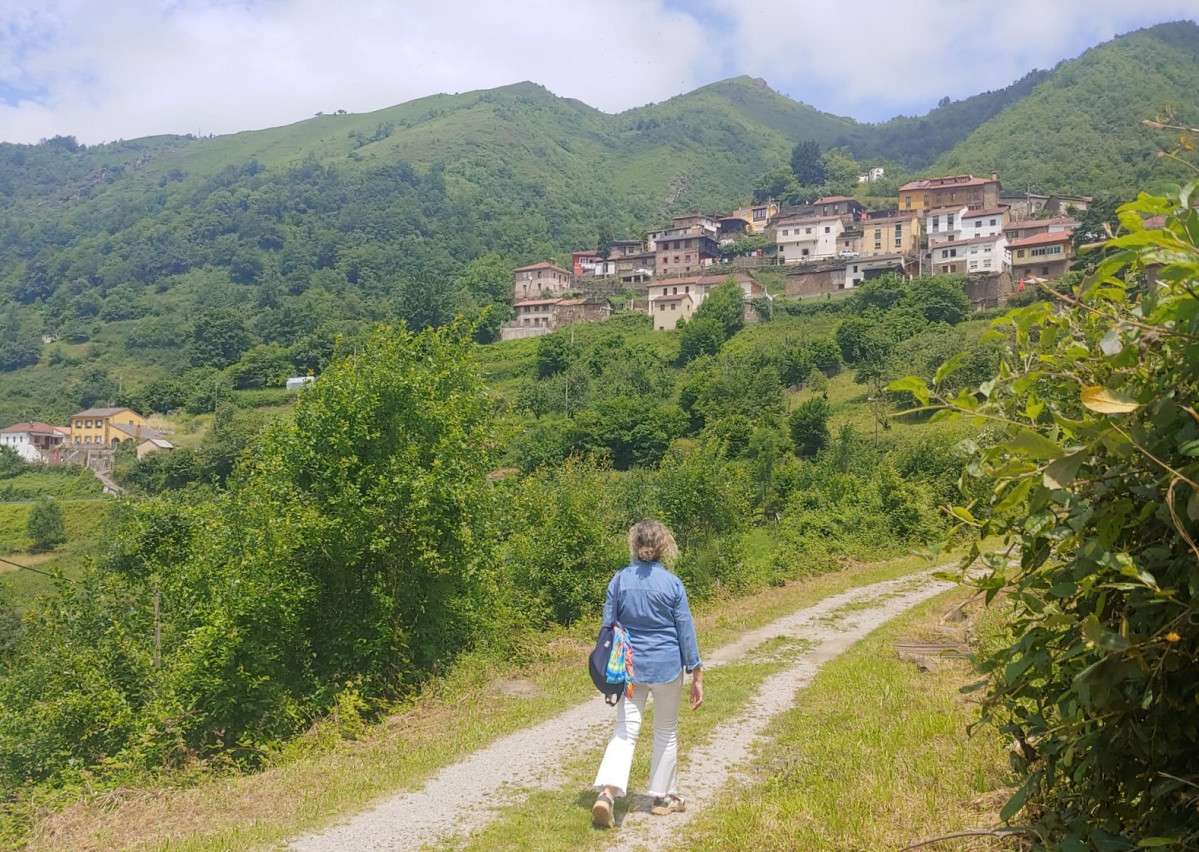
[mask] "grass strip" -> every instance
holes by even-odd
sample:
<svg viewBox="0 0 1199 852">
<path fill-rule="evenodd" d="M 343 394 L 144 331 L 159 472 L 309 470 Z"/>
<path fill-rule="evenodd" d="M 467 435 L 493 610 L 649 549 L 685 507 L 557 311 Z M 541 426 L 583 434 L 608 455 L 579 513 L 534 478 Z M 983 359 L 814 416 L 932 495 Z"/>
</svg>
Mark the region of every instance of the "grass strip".
<svg viewBox="0 0 1199 852">
<path fill-rule="evenodd" d="M 794 708 L 774 720 L 768 730 L 769 754 L 760 756 L 751 770 L 752 783 L 727 794 L 717 806 L 695 818 L 680 849 L 768 852 L 775 850 L 897 850 L 918 841 L 964 829 L 996 826 L 1010 776 L 1004 744 L 991 728 L 979 728 L 969 737 L 965 728 L 978 717 L 976 706 L 957 691 L 976 676 L 969 661 L 937 658 L 928 672 L 900 658 L 890 644 L 898 640 L 946 642 L 945 628 L 937 624 L 942 614 L 967 596 L 957 588 L 884 625 L 845 654 L 825 665 Z M 996 848 L 994 839 L 937 844 L 938 849 Z"/>
<path fill-rule="evenodd" d="M 457 838 L 434 848 L 442 852 L 491 852 L 498 849 L 507 852 L 565 852 L 607 848 L 612 837 L 591 827 L 591 808 L 596 795 L 591 786 L 602 752 L 588 750 L 560 767 L 561 786 L 557 790 L 533 792 L 520 806 L 507 808 L 499 818 L 465 840 Z M 679 718 L 680 778 L 686 778 L 688 752 L 708 742 L 714 730 L 744 708 L 763 680 L 787 665 L 786 658 L 798 655 L 804 649 L 800 642 L 795 642 L 782 649 L 776 645 L 771 650 L 771 660 L 722 666 L 705 674 L 705 702 L 700 711 L 692 712 L 684 704 Z M 617 823 L 629 809 L 631 797 L 642 791 L 649 776 L 653 734 L 652 729 L 653 706 L 651 701 L 633 762 L 629 784 L 630 795 L 616 800 Z"/>
</svg>

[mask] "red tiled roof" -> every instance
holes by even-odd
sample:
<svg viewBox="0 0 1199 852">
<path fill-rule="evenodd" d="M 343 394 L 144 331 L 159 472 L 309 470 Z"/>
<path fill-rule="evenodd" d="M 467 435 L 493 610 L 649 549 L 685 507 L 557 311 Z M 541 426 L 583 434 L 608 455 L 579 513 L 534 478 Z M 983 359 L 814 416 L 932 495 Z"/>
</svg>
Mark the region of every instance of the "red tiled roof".
<svg viewBox="0 0 1199 852">
<path fill-rule="evenodd" d="M 855 202 L 856 200 L 850 197 L 844 196 L 832 196 L 830 197 L 826 197 L 820 198 L 813 202 L 813 204 L 835 203 L 848 201 Z"/>
<path fill-rule="evenodd" d="M 957 175 L 920 179 L 910 182 L 900 187 L 899 191 L 923 189 L 936 189 L 946 187 L 969 186 L 978 186 L 999 182 L 997 178 L 977 178 L 972 175 Z"/>
<path fill-rule="evenodd" d="M 29 432 L 34 433 L 52 434 L 57 431 L 62 432 L 68 431 L 62 427 L 58 427 L 39 421 L 29 421 L 25 422 L 21 422 L 0 430 L 0 432 L 9 433 Z"/>
<path fill-rule="evenodd" d="M 684 299 L 692 299 L 692 295 L 687 293 L 683 294 L 664 296 L 651 296 L 651 301 L 655 302 L 672 301 L 680 301 Z"/>
<path fill-rule="evenodd" d="M 537 269 L 552 269 L 563 273 L 568 274 L 567 270 L 561 268 L 552 263 L 545 262 L 517 268 L 513 272 L 529 271 Z"/>
<path fill-rule="evenodd" d="M 1061 232 L 1038 234 L 1007 243 L 1009 249 L 1016 248 L 1033 247 L 1041 245 L 1047 245 L 1062 242 L 1071 242 L 1073 235 L 1073 231 L 1061 231 Z"/>
<path fill-rule="evenodd" d="M 562 300 L 554 299 L 547 300 L 527 300 L 513 303 L 513 307 L 524 306 L 531 306 L 552 305 L 557 304 Z"/>
</svg>

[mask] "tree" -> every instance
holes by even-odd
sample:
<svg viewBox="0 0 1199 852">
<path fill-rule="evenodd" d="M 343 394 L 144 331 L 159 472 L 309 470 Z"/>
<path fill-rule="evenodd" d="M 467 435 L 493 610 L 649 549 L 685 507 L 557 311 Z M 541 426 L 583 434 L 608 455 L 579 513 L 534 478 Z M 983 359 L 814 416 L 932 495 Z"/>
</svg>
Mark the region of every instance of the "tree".
<svg viewBox="0 0 1199 852">
<path fill-rule="evenodd" d="M 56 501 L 50 498 L 45 498 L 34 504 L 27 522 L 27 534 L 32 541 L 34 549 L 38 551 L 52 550 L 54 546 L 66 541 L 65 521 L 61 507 Z"/>
<path fill-rule="evenodd" d="M 725 340 L 732 337 L 744 326 L 744 296 L 740 286 L 735 279 L 730 277 L 715 288 L 700 305 L 695 314 L 695 318 L 712 318 L 721 325 Z"/>
<path fill-rule="evenodd" d="M 567 332 L 559 331 L 538 338 L 537 343 L 536 370 L 538 378 L 546 378 L 565 371 L 573 362 L 574 354 Z"/>
<path fill-rule="evenodd" d="M 610 256 L 614 238 L 610 227 L 605 220 L 600 226 L 597 241 L 597 252 L 601 258 L 607 260 Z"/>
<path fill-rule="evenodd" d="M 791 414 L 788 420 L 789 432 L 797 454 L 806 457 L 814 456 L 828 445 L 830 438 L 827 422 L 831 412 L 829 402 L 820 396 L 814 396 L 801 403 Z"/>
<path fill-rule="evenodd" d="M 795 204 L 800 200 L 802 193 L 793 173 L 788 165 L 782 165 L 767 171 L 761 176 L 755 185 L 753 193 L 753 203 L 763 203 L 773 198 L 781 204 Z"/>
<path fill-rule="evenodd" d="M 245 327 L 243 316 L 232 308 L 220 308 L 208 311 L 197 320 L 193 333 L 191 360 L 193 366 L 209 366 L 222 369 L 236 362 L 251 343 L 250 336 Z"/>
<path fill-rule="evenodd" d="M 726 338 L 724 330 L 720 322 L 712 317 L 702 317 L 697 315 L 688 321 L 680 321 L 678 327 L 680 338 L 678 362 L 684 364 L 704 355 L 713 355 L 718 353 Z"/>
<path fill-rule="evenodd" d="M 818 185 L 824 182 L 826 175 L 825 167 L 821 160 L 822 150 L 818 142 L 810 139 L 797 143 L 792 150 L 790 161 L 791 168 L 795 178 L 799 184 L 806 186 Z"/>
<path fill-rule="evenodd" d="M 1011 820 L 1025 807 L 1040 849 L 1195 848 L 1199 843 L 1199 811 L 1193 807 L 1199 781 L 1193 708 L 1199 670 L 1199 421 L 1190 402 L 1199 397 L 1199 315 L 1194 294 L 1199 283 L 1199 184 L 1190 184 L 1176 197 L 1142 197 L 1119 209 L 1127 233 L 1106 243 L 1111 253 L 1059 307 L 1039 302 L 1015 312 L 1004 322 L 1015 343 L 992 379 L 952 396 L 940 387 L 965 359 L 957 355 L 938 370 L 933 386 L 912 375 L 891 385 L 957 415 L 992 423 L 992 441 L 973 447 L 965 472 L 982 480 L 979 500 L 952 513 L 978 535 L 967 564 L 980 560 L 986 570 L 970 580 L 1003 606 L 1011 636 L 983 658 L 988 683 L 983 717 L 1015 741 L 1023 781 L 1000 815 Z M 980 541 L 993 535 L 1010 545 L 1003 553 L 984 552 Z M 1164 216 L 1164 227 L 1146 230 L 1142 219 Z"/>
</svg>

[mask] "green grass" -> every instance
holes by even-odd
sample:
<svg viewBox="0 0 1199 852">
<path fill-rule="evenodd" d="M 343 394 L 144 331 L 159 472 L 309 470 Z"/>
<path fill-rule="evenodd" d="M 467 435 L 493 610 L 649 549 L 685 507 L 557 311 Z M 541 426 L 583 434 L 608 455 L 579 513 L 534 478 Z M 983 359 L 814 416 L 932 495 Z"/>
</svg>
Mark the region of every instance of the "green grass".
<svg viewBox="0 0 1199 852">
<path fill-rule="evenodd" d="M 1005 750 L 996 732 L 981 727 L 970 737 L 966 728 L 976 719 L 976 708 L 959 694 L 958 688 L 975 677 L 968 662 L 942 660 L 932 672 L 922 673 L 914 664 L 900 660 L 889 644 L 900 639 L 941 639 L 933 630 L 940 615 L 964 596 L 955 588 L 877 630 L 844 655 L 825 666 L 794 708 L 774 720 L 768 734 L 770 750 L 755 762 L 752 783 L 728 793 L 711 811 L 698 817 L 681 848 L 763 852 L 775 850 L 896 850 L 918 841 L 967 828 L 994 827 L 1009 778 Z"/>
</svg>

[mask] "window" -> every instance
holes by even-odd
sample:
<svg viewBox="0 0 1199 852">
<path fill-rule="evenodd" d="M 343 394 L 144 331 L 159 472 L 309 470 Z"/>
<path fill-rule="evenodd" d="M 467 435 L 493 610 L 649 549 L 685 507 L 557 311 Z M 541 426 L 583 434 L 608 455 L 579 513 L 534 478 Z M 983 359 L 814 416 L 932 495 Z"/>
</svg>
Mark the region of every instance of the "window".
<svg viewBox="0 0 1199 852">
<path fill-rule="evenodd" d="M 673 262 L 677 265 L 680 261 L 680 257 L 676 255 L 674 258 Z"/>
<path fill-rule="evenodd" d="M 881 230 L 880 226 L 875 228 L 874 237 L 876 241 L 881 239 Z"/>
<path fill-rule="evenodd" d="M 825 226 L 824 229 L 824 233 L 826 234 L 830 234 L 831 230 L 830 226 Z"/>
<path fill-rule="evenodd" d="M 877 251 L 881 249 L 881 241 L 877 240 L 874 243 L 874 247 Z"/>
<path fill-rule="evenodd" d="M 677 287 L 673 287 L 672 290 L 672 295 L 677 295 Z"/>
<path fill-rule="evenodd" d="M 673 311 L 677 310 L 677 303 L 672 302 L 669 308 Z"/>
<path fill-rule="evenodd" d="M 954 214 L 949 214 L 947 217 L 947 229 L 954 229 Z"/>
<path fill-rule="evenodd" d="M 895 247 L 897 248 L 901 248 L 902 246 L 902 240 L 901 238 L 897 236 L 895 240 Z"/>
<path fill-rule="evenodd" d="M 782 236 L 788 236 L 788 231 L 789 230 L 786 229 L 782 230 Z"/>
<path fill-rule="evenodd" d="M 691 256 L 692 255 L 689 254 L 685 255 L 685 262 L 690 264 L 691 260 Z"/>
<path fill-rule="evenodd" d="M 75 437 L 74 435 L 74 443 L 78 444 L 82 442 L 80 436 L 76 435 Z"/>
<path fill-rule="evenodd" d="M 76 422 L 75 420 L 75 428 L 78 429 L 83 428 L 83 423 L 81 420 L 77 420 Z"/>
<path fill-rule="evenodd" d="M 809 255 L 809 250 L 805 248 L 806 249 L 802 249 L 801 254 L 801 256 L 805 256 L 805 257 Z"/>
<path fill-rule="evenodd" d="M 905 209 L 911 209 L 911 196 L 906 196 L 905 199 Z"/>
<path fill-rule="evenodd" d="M 1017 251 L 1017 257 L 1021 258 L 1025 257 L 1025 250 L 1021 249 Z"/>
<path fill-rule="evenodd" d="M 689 285 L 686 285 L 684 288 L 684 292 L 687 293 L 689 293 Z"/>
<path fill-rule="evenodd" d="M 997 221 L 994 217 L 989 220 L 989 225 L 991 226 L 995 226 Z"/>
<path fill-rule="evenodd" d="M 85 436 L 84 441 L 84 443 L 90 444 L 91 442 L 91 436 Z"/>
<path fill-rule="evenodd" d="M 811 227 L 806 227 L 805 230 L 805 234 L 810 234 L 813 232 L 812 231 Z"/>
<path fill-rule="evenodd" d="M 894 227 L 895 235 L 898 237 L 902 234 L 902 224 L 896 224 Z"/>
<path fill-rule="evenodd" d="M 938 216 L 932 216 L 932 230 L 939 230 L 939 225 L 940 217 Z"/>
<path fill-rule="evenodd" d="M 981 228 L 982 224 L 982 221 L 983 220 L 979 219 L 974 221 L 974 227 L 977 229 Z"/>
</svg>

